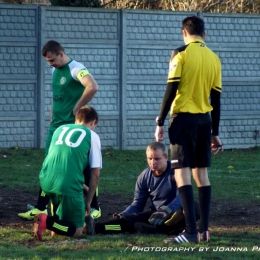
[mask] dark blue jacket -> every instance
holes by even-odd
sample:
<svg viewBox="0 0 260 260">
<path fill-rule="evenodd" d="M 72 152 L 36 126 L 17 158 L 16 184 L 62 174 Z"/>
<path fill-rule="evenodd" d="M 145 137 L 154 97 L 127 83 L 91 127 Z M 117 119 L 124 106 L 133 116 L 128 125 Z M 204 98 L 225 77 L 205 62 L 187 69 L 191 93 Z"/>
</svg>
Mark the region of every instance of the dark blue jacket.
<svg viewBox="0 0 260 260">
<path fill-rule="evenodd" d="M 151 202 L 150 207 L 151 210 L 154 211 L 158 210 L 158 208 L 164 205 L 167 206 L 174 212 L 181 208 L 181 203 L 176 184 L 174 177 L 174 171 L 171 167 L 169 160 L 168 162 L 166 171 L 160 176 L 155 176 L 149 167 L 142 172 L 139 176 L 137 180 L 135 188 L 134 199 L 131 205 L 126 208 L 121 214 L 127 214 L 141 212 L 143 211 L 149 197 Z"/>
</svg>

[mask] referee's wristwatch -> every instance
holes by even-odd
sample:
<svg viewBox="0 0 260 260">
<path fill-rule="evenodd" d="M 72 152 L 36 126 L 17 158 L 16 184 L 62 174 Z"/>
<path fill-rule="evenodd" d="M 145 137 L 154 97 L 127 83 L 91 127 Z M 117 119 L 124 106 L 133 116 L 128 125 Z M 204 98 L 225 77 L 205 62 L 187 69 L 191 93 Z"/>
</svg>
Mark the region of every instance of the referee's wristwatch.
<svg viewBox="0 0 260 260">
<path fill-rule="evenodd" d="M 163 126 L 164 124 L 164 120 L 162 119 L 158 116 L 157 116 L 155 121 L 156 121 L 157 126 Z"/>
</svg>

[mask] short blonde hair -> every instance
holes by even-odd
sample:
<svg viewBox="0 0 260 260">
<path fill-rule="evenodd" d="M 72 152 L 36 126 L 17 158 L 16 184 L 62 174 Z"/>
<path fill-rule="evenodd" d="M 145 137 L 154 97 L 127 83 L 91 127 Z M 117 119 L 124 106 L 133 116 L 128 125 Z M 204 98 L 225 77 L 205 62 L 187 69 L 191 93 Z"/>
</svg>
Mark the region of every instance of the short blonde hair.
<svg viewBox="0 0 260 260">
<path fill-rule="evenodd" d="M 164 156 L 168 156 L 168 151 L 166 147 L 163 143 L 157 142 L 154 142 L 150 143 L 147 147 L 146 152 L 148 152 L 150 150 L 154 151 L 157 150 L 162 150 Z"/>
</svg>

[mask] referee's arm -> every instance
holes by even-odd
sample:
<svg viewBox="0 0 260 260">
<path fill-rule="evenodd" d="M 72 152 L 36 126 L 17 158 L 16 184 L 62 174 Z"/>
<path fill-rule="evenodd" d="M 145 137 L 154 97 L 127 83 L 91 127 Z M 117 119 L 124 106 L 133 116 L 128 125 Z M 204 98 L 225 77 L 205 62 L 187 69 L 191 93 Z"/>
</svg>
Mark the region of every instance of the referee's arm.
<svg viewBox="0 0 260 260">
<path fill-rule="evenodd" d="M 173 101 L 175 98 L 178 87 L 179 82 L 168 82 L 167 85 L 164 96 L 162 102 L 158 118 L 159 118 L 159 121 L 163 122 L 161 125 L 158 126 L 163 126 L 164 122 L 165 118 L 166 118 L 171 106 Z"/>
<path fill-rule="evenodd" d="M 211 104 L 213 108 L 212 112 L 211 110 L 212 129 L 212 134 L 213 136 L 217 136 L 219 135 L 219 131 L 220 113 L 220 98 L 221 92 L 218 91 L 214 89 L 212 89 L 210 95 L 211 100 Z"/>
</svg>

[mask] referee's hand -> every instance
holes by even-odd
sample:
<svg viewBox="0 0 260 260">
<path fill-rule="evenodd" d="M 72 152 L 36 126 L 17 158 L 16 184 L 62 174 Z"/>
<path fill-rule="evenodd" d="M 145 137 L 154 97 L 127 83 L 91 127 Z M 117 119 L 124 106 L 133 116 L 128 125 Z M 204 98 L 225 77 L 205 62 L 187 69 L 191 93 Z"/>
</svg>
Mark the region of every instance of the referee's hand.
<svg viewBox="0 0 260 260">
<path fill-rule="evenodd" d="M 219 136 L 214 136 L 212 135 L 211 151 L 215 156 L 219 151 L 223 151 L 223 149 L 224 151 L 223 146 L 220 140 Z"/>
<path fill-rule="evenodd" d="M 162 126 L 156 126 L 155 134 L 155 138 L 157 142 L 160 142 L 164 140 L 164 127 Z"/>
</svg>

